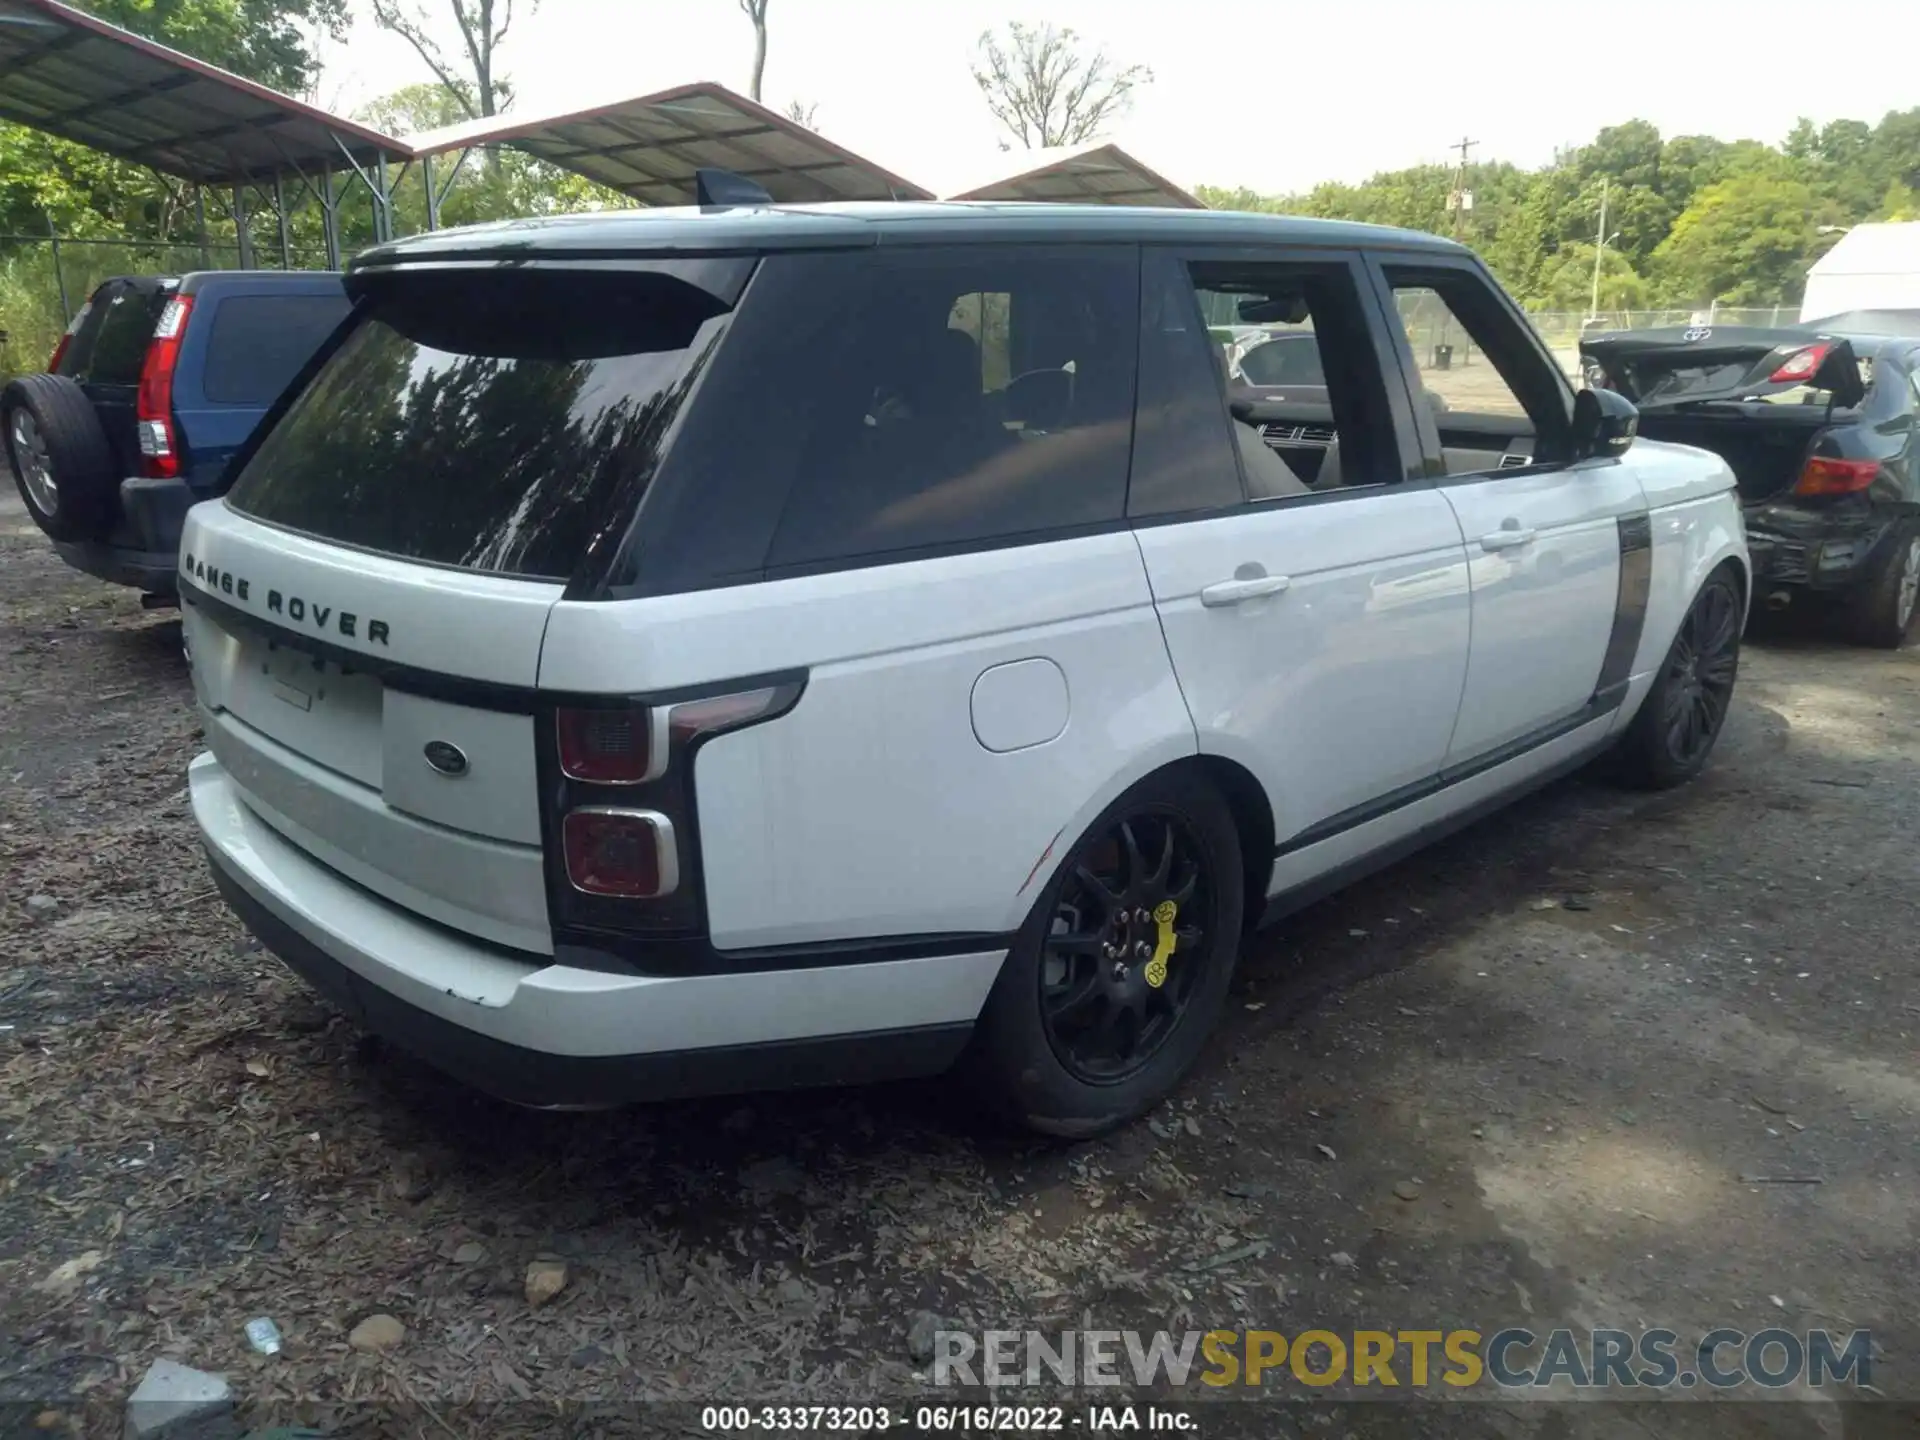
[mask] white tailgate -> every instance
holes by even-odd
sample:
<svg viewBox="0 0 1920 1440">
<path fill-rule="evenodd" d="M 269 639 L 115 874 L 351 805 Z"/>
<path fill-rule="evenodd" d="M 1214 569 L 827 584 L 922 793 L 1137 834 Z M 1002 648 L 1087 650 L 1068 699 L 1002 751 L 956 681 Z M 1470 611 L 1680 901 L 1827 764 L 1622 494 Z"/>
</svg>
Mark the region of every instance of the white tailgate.
<svg viewBox="0 0 1920 1440">
<path fill-rule="evenodd" d="M 542 859 L 533 717 L 514 709 L 514 691 L 533 689 L 548 612 L 563 587 L 409 564 L 336 548 L 247 520 L 216 500 L 190 511 L 182 543 L 183 623 L 211 749 L 258 814 L 295 843 L 348 878 L 426 916 L 516 948 L 551 953 Z M 448 776 L 427 763 L 426 748 L 435 741 L 459 748 L 466 772 Z M 432 673 L 383 684 L 380 661 Z M 248 616 L 280 628 L 278 635 L 247 624 Z"/>
</svg>

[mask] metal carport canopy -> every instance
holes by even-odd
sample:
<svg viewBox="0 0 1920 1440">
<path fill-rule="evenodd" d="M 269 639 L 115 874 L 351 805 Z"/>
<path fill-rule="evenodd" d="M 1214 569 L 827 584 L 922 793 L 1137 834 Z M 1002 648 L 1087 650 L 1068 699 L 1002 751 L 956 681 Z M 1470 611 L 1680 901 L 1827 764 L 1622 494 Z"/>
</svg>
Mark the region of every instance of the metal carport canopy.
<svg viewBox="0 0 1920 1440">
<path fill-rule="evenodd" d="M 697 83 L 582 110 L 545 117 L 498 116 L 413 135 L 405 142 L 406 152 L 420 157 L 493 145 L 506 145 L 574 172 L 649 205 L 684 205 L 695 200 L 695 170 L 704 166 L 724 169 L 760 184 L 779 203 L 934 198 L 929 191 L 832 142 L 817 133 L 715 83 Z"/>
<path fill-rule="evenodd" d="M 343 159 L 362 166 L 409 155 L 407 143 L 335 116 L 102 21 L 54 0 L 0 0 L 0 117 L 188 181 L 210 185 L 260 179 L 278 172 L 342 168 Z"/>
<path fill-rule="evenodd" d="M 1205 209 L 1202 201 L 1114 143 L 1092 145 L 1003 152 L 972 167 L 969 172 L 950 176 L 940 190 L 945 199 L 964 200 L 1096 204 Z"/>
</svg>

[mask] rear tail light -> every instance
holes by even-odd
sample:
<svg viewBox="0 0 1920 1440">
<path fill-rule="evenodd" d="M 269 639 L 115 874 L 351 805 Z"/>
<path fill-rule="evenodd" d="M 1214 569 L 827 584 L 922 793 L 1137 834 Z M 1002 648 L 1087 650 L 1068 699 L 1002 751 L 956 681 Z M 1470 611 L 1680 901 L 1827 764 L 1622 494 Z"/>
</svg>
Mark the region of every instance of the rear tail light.
<svg viewBox="0 0 1920 1440">
<path fill-rule="evenodd" d="M 663 737 L 653 736 L 653 713 L 644 708 L 567 708 L 556 711 L 556 727 L 561 769 L 566 778 L 596 784 L 631 786 L 656 778 L 665 764 L 667 748 Z"/>
<path fill-rule="evenodd" d="M 90 312 L 93 303 L 89 299 L 73 317 L 67 328 L 59 340 L 49 360 L 47 368 L 49 373 L 57 373 L 76 333 Z"/>
<path fill-rule="evenodd" d="M 150 477 L 172 477 L 181 474 L 181 460 L 173 419 L 173 380 L 184 330 L 192 305 L 191 297 L 179 296 L 170 300 L 164 308 L 146 352 L 136 399 L 136 428 L 144 473 Z"/>
<path fill-rule="evenodd" d="M 582 806 L 566 814 L 562 828 L 563 849 L 568 880 L 584 894 L 625 899 L 655 899 L 671 894 L 678 886 L 678 859 L 671 820 L 657 811 Z"/>
<path fill-rule="evenodd" d="M 796 692 L 789 686 L 770 686 L 762 688 L 680 703 L 667 709 L 668 733 L 675 744 L 683 744 L 699 736 L 735 728 L 783 709 Z"/>
<path fill-rule="evenodd" d="M 549 791 L 548 834 L 558 833 L 558 864 L 549 858 L 555 887 L 549 892 L 558 932 L 578 926 L 601 937 L 587 942 L 602 949 L 618 937 L 689 935 L 701 924 L 693 785 L 694 755 L 706 739 L 784 714 L 798 699 L 803 683 L 797 679 L 756 685 L 728 693 L 659 704 L 561 705 L 553 713 L 557 782 Z"/>
<path fill-rule="evenodd" d="M 1859 493 L 1870 488 L 1880 471 L 1880 463 L 1874 460 L 1842 459 L 1815 456 L 1807 460 L 1792 493 L 1802 496 L 1829 496 Z"/>
<path fill-rule="evenodd" d="M 1823 342 L 1808 346 L 1790 355 L 1770 376 L 1770 382 L 1781 383 L 1805 382 L 1812 378 L 1833 347 L 1831 343 Z"/>
</svg>

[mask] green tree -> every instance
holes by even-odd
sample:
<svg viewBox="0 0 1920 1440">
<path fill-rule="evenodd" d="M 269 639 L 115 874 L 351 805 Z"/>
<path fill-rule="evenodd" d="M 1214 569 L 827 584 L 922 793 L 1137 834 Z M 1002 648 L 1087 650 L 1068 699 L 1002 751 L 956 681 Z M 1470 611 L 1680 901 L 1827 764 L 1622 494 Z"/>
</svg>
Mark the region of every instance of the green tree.
<svg viewBox="0 0 1920 1440">
<path fill-rule="evenodd" d="M 1920 189 L 1920 105 L 1904 111 L 1888 113 L 1875 128 L 1863 162 L 1876 179 L 1887 184 L 1898 183 L 1913 189 Z"/>
<path fill-rule="evenodd" d="M 86 147 L 20 126 L 0 124 L 0 233 L 42 233 L 50 222 L 70 235 L 168 235 L 191 209 L 191 196 L 186 186 L 138 166 L 116 161 Z M 106 21 L 283 92 L 298 92 L 310 86 L 318 70 L 311 37 L 318 34 L 342 35 L 346 22 L 346 0 L 79 0 L 83 7 Z"/>
<path fill-rule="evenodd" d="M 1809 184 L 1788 175 L 1744 171 L 1707 187 L 1675 221 L 1671 232 L 1653 254 L 1654 266 L 1672 299 L 1695 302 L 1717 301 L 1732 305 L 1771 303 L 1801 293 L 1807 268 L 1824 248 L 1818 227 L 1835 211 Z"/>
<path fill-rule="evenodd" d="M 1562 246 L 1537 273 L 1528 289 L 1534 303 L 1540 308 L 1556 311 L 1587 311 L 1593 302 L 1594 245 L 1576 243 Z M 1624 254 L 1610 248 L 1602 253 L 1598 308 L 1603 311 L 1649 308 L 1653 290 Z"/>
<path fill-rule="evenodd" d="M 305 90 L 317 75 L 318 61 L 309 38 L 314 31 L 339 39 L 347 29 L 347 0 L 77 0 L 84 9 L 113 24 L 280 91 L 294 95 Z"/>
<path fill-rule="evenodd" d="M 1327 182 L 1299 194 L 1268 196 L 1247 189 L 1201 185 L 1195 193 L 1213 207 L 1352 219 L 1457 235 L 1478 250 L 1508 289 L 1530 306 L 1585 310 L 1589 301 L 1603 181 L 1610 239 L 1602 273 L 1603 306 L 1691 305 L 1722 294 L 1768 303 L 1790 302 L 1801 293 L 1805 268 L 1833 242 L 1819 227 L 1914 217 L 1920 185 L 1920 108 L 1886 114 L 1876 126 L 1857 119 L 1797 123 L 1778 145 L 1689 134 L 1667 138 L 1643 119 L 1612 126 L 1532 172 L 1496 162 L 1467 166 L 1463 183 L 1474 195 L 1473 210 L 1457 214 L 1446 208 L 1455 173 L 1450 165 L 1432 164 L 1379 173 L 1361 183 Z"/>
</svg>

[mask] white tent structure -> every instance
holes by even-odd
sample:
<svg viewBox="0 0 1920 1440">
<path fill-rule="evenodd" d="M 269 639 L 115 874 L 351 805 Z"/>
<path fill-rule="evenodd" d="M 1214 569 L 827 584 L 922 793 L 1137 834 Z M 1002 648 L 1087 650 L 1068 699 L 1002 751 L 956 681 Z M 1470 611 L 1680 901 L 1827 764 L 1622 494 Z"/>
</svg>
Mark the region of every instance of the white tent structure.
<svg viewBox="0 0 1920 1440">
<path fill-rule="evenodd" d="M 1920 311 L 1920 222 L 1870 223 L 1855 225 L 1809 272 L 1799 320 L 1804 324 L 1851 312 Z"/>
</svg>

